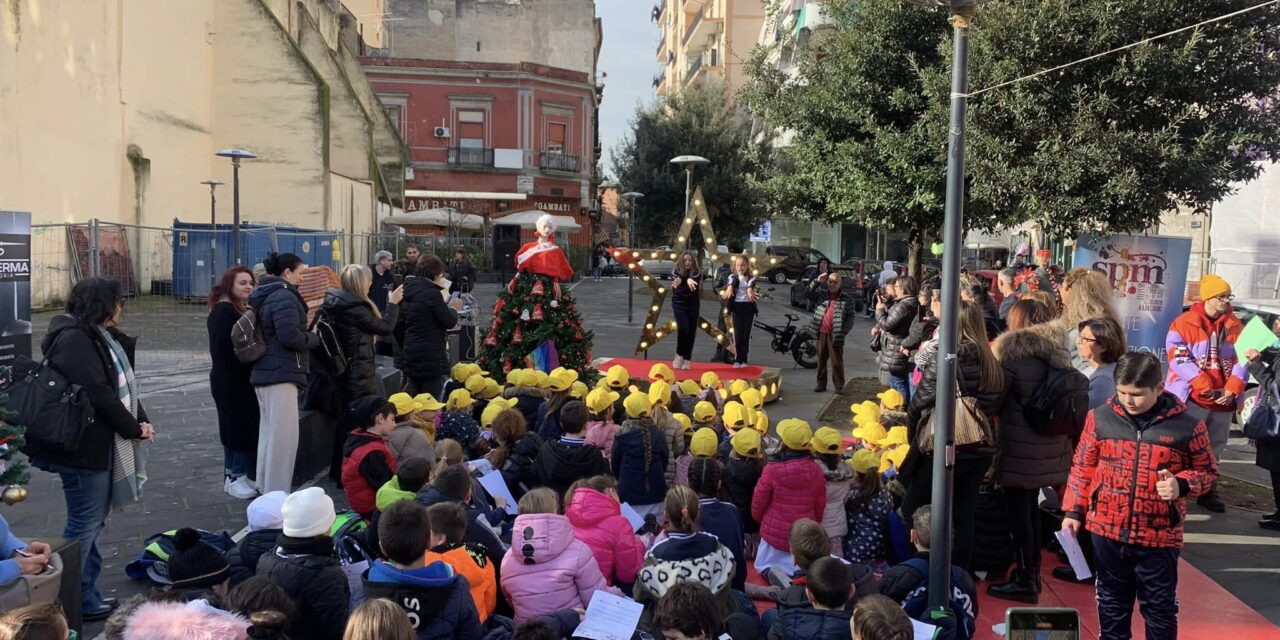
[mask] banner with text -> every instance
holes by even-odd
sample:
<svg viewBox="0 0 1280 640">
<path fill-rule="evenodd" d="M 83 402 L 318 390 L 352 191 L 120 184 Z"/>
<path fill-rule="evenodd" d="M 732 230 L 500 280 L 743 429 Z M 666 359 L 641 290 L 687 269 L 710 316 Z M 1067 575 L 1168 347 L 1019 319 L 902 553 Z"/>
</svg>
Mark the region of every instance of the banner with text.
<svg viewBox="0 0 1280 640">
<path fill-rule="evenodd" d="M 1085 235 L 1078 238 L 1073 265 L 1097 270 L 1107 277 L 1114 293 L 1113 301 L 1125 329 L 1129 350 L 1154 352 L 1164 363 L 1166 357 L 1164 346 L 1168 328 L 1174 319 L 1182 313 L 1191 243 L 1190 238 L 1118 235 L 1099 237 Z"/>
<path fill-rule="evenodd" d="M 30 247 L 31 243 L 31 214 L 24 212 L 0 211 L 0 364 L 8 363 L 20 354 L 30 357 L 32 350 Z"/>
</svg>

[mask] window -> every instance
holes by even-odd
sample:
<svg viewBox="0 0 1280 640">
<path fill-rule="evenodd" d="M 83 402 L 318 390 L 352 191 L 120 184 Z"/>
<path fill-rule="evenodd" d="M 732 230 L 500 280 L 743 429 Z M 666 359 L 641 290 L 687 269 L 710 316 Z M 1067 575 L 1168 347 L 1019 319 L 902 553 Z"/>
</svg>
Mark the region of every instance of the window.
<svg viewBox="0 0 1280 640">
<path fill-rule="evenodd" d="M 565 146 L 567 130 L 567 126 L 562 123 L 550 123 L 548 129 L 548 138 L 546 146 L 547 153 L 562 154 L 565 152 Z"/>
<path fill-rule="evenodd" d="M 458 138 L 458 144 L 459 148 L 480 149 L 486 148 L 485 137 L 485 111 L 459 111 L 457 117 L 459 125 Z"/>
</svg>

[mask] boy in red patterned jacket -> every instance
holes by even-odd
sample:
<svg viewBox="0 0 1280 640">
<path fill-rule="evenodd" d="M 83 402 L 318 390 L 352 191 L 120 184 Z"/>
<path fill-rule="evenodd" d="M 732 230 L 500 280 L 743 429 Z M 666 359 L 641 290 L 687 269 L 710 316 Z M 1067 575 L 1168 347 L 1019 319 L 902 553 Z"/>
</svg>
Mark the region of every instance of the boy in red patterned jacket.
<svg viewBox="0 0 1280 640">
<path fill-rule="evenodd" d="M 1163 389 L 1160 360 L 1148 353 L 1130 352 L 1121 357 L 1115 368 L 1116 397 L 1089 413 L 1075 457 L 1063 505 L 1065 516 L 1062 528 L 1078 535 L 1082 522 L 1093 536 L 1098 610 L 1102 637 L 1119 640 L 1131 639 L 1131 619 L 1135 595 L 1140 604 L 1148 640 L 1174 640 L 1177 636 L 1177 568 L 1186 508 L 1185 499 L 1205 494 L 1217 481 L 1218 467 L 1204 422 L 1187 414 L 1185 404 Z"/>
</svg>

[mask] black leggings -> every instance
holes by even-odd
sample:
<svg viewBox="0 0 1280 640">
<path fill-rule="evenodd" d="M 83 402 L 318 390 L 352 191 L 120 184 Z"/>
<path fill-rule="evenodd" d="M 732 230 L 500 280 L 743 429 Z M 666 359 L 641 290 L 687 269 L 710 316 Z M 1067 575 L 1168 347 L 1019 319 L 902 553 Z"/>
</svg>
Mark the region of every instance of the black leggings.
<svg viewBox="0 0 1280 640">
<path fill-rule="evenodd" d="M 678 329 L 676 355 L 687 360 L 692 360 L 692 353 L 698 325 L 699 307 L 672 306 Z"/>
<path fill-rule="evenodd" d="M 750 337 L 754 318 L 757 313 L 757 305 L 752 302 L 735 302 L 731 306 L 736 354 L 735 363 L 747 364 L 750 345 Z"/>
<path fill-rule="evenodd" d="M 1008 509 L 1016 557 L 1019 568 L 1038 573 L 1041 562 L 1040 549 L 1043 525 L 1038 506 L 1039 489 L 1030 489 L 1003 487 Z"/>
</svg>

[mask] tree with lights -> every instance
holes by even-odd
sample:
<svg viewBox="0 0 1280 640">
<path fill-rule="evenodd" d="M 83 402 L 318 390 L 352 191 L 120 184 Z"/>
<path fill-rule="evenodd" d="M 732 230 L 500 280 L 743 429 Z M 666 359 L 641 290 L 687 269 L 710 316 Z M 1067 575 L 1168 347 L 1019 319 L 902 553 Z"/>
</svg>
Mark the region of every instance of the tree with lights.
<svg viewBox="0 0 1280 640">
<path fill-rule="evenodd" d="M 0 494 L 0 499 L 6 504 L 12 505 L 25 499 L 27 494 L 26 484 L 29 478 L 28 466 L 14 455 L 24 443 L 25 428 L 8 422 L 14 414 L 6 408 L 8 396 L 0 396 L 0 486 L 3 490 Z"/>
</svg>

